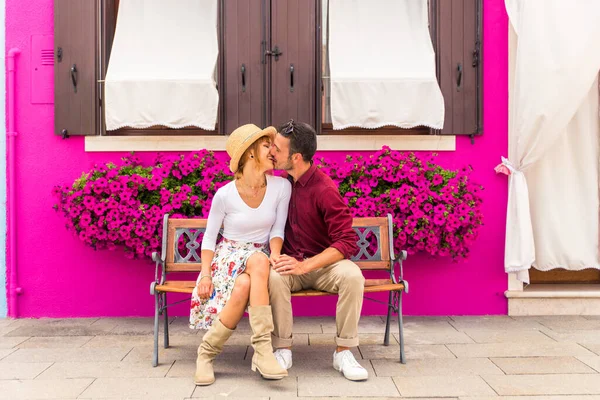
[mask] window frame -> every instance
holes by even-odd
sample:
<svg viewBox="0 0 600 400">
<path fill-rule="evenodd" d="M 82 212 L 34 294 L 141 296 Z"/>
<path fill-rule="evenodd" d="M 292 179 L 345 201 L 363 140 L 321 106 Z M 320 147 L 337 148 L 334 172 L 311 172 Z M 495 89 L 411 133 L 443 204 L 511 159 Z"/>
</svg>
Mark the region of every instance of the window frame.
<svg viewBox="0 0 600 400">
<path fill-rule="evenodd" d="M 224 105 L 224 96 L 219 92 L 219 108 L 216 130 L 208 131 L 197 128 L 172 129 L 159 127 L 144 129 L 124 128 L 114 132 L 106 131 L 103 105 L 104 91 L 104 78 L 108 64 L 108 50 L 112 43 L 116 21 L 116 8 L 120 0 L 104 0 L 98 2 L 98 27 L 99 33 L 97 37 L 98 67 L 97 82 L 98 98 L 96 108 L 97 128 L 94 136 L 99 137 L 130 136 L 149 136 L 153 137 L 168 136 L 191 136 L 195 137 L 212 136 L 222 136 L 228 133 L 219 131 L 225 119 L 221 111 Z M 322 50 L 322 1 L 328 0 L 316 0 L 316 38 L 315 43 L 317 80 L 314 93 L 316 109 L 316 124 L 315 129 L 320 136 L 359 136 L 367 134 L 374 136 L 383 136 L 441 135 L 442 131 L 424 127 L 418 127 L 406 129 L 390 126 L 373 129 L 349 128 L 342 130 L 334 130 L 330 124 L 322 122 L 323 81 Z M 218 1 L 218 18 L 219 54 L 217 65 L 217 89 L 224 87 L 223 58 L 223 39 L 224 35 L 222 1 Z M 439 81 L 440 57 L 438 51 L 437 34 L 437 10 L 440 0 L 429 0 L 429 10 L 432 42 L 436 51 L 436 66 Z M 478 126 L 476 132 L 463 134 L 477 135 L 481 134 L 483 97 L 481 91 L 480 82 L 478 87 L 477 112 Z M 481 0 L 471 0 L 477 2 L 478 11 L 477 20 L 479 43 L 478 54 L 481 63 L 482 56 L 481 45 L 481 30 L 482 4 Z M 481 74 L 481 66 L 477 73 Z M 479 83 L 482 77 L 478 77 Z"/>
</svg>

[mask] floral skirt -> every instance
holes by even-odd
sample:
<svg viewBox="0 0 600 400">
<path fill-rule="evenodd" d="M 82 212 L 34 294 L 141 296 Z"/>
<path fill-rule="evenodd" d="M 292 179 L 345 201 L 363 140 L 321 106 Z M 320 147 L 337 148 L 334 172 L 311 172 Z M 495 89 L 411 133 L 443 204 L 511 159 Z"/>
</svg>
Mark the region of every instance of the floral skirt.
<svg viewBox="0 0 600 400">
<path fill-rule="evenodd" d="M 251 243 L 234 241 L 223 238 L 216 246 L 215 253 L 212 262 L 211 271 L 214 290 L 209 299 L 200 299 L 197 292 L 197 285 L 194 289 L 192 295 L 190 317 L 190 328 L 195 329 L 209 329 L 212 324 L 217 318 L 231 295 L 236 279 L 239 275 L 245 271 L 247 261 L 250 256 L 258 252 L 268 255 L 268 248 L 267 243 Z M 199 282 L 200 276 L 199 275 L 197 282 Z"/>
</svg>

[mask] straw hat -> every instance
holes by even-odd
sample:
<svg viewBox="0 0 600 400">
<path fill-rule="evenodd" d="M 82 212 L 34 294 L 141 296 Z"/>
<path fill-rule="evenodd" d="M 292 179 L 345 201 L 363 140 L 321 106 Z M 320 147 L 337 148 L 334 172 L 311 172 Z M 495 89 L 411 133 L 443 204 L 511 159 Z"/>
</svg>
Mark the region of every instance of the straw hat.
<svg viewBox="0 0 600 400">
<path fill-rule="evenodd" d="M 264 129 L 262 129 L 253 124 L 246 124 L 234 130 L 228 138 L 226 144 L 226 151 L 231 158 L 230 165 L 230 170 L 234 173 L 238 170 L 239 162 L 244 153 L 255 141 L 264 136 L 269 136 L 272 140 L 277 132 L 275 128 L 271 126 Z"/>
</svg>

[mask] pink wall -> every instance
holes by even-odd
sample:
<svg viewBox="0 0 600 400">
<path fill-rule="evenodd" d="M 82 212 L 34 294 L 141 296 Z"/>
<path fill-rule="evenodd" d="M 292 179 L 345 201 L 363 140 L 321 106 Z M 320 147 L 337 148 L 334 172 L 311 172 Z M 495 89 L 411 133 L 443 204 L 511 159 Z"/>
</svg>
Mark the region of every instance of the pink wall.
<svg viewBox="0 0 600 400">
<path fill-rule="evenodd" d="M 31 35 L 53 33 L 52 0 L 6 0 L 6 48 L 18 47 L 23 52 L 17 62 L 17 130 L 19 134 L 16 141 L 17 164 L 18 262 L 19 279 L 23 292 L 18 302 L 19 317 L 149 316 L 153 314 L 153 299 L 149 294 L 149 285 L 153 277 L 153 265 L 147 262 L 130 262 L 119 252 L 94 252 L 65 230 L 63 217 L 53 211 L 52 185 L 68 183 L 97 162 L 120 159 L 121 153 L 85 153 L 83 138 L 75 137 L 65 140 L 53 135 L 53 105 L 30 104 L 30 61 Z M 473 178 L 485 186 L 485 226 L 468 262 L 456 264 L 444 259 L 436 260 L 414 255 L 405 264 L 405 277 L 410 283 L 410 294 L 405 297 L 404 312 L 410 315 L 442 315 L 507 314 L 507 300 L 502 296 L 508 282 L 502 268 L 507 187 L 505 178 L 494 174 L 493 168 L 507 151 L 507 18 L 502 0 L 484 0 L 484 133 L 472 146 L 468 138 L 457 137 L 457 151 L 441 154 L 438 160 L 447 167 L 460 167 L 468 163 L 474 167 Z M 335 298 L 321 299 L 295 299 L 295 313 L 299 315 L 335 314 Z M 365 301 L 363 314 L 384 314 L 385 306 Z M 183 316 L 188 310 L 183 306 L 174 311 Z M 144 154 L 144 158 L 152 159 L 153 154 Z M 327 156 L 343 156 L 330 152 Z"/>
</svg>

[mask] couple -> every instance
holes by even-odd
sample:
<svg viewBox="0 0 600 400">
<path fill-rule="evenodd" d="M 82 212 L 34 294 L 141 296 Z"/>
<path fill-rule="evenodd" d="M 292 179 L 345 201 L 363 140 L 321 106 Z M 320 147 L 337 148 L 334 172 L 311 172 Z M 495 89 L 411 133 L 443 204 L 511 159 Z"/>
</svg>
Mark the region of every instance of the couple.
<svg viewBox="0 0 600 400">
<path fill-rule="evenodd" d="M 226 149 L 231 158 L 230 167 L 236 178 L 218 190 L 214 196 L 202 245 L 202 269 L 192 296 L 190 327 L 198 329 L 208 329 L 199 348 L 194 382 L 198 385 L 211 385 L 215 380 L 212 363 L 232 334 L 247 308 L 252 334 L 251 342 L 254 349 L 251 368 L 267 379 L 280 379 L 288 375 L 287 371 L 292 365 L 292 323 L 291 292 L 311 288 L 339 294 L 336 313 L 336 350 L 333 356 L 333 367 L 350 380 L 368 379 L 368 373 L 355 359 L 349 348 L 358 346 L 358 324 L 363 300 L 364 278 L 358 266 L 348 259 L 358 251 L 351 215 L 334 182 L 314 165 L 312 159 L 316 150 L 316 131 L 309 125 L 291 120 L 277 131 L 272 127 L 261 129 L 253 124 L 245 125 L 235 130 L 228 139 Z M 269 175 L 272 169 L 286 170 L 289 179 Z M 223 224 L 222 240 L 217 244 L 217 237 Z"/>
</svg>

